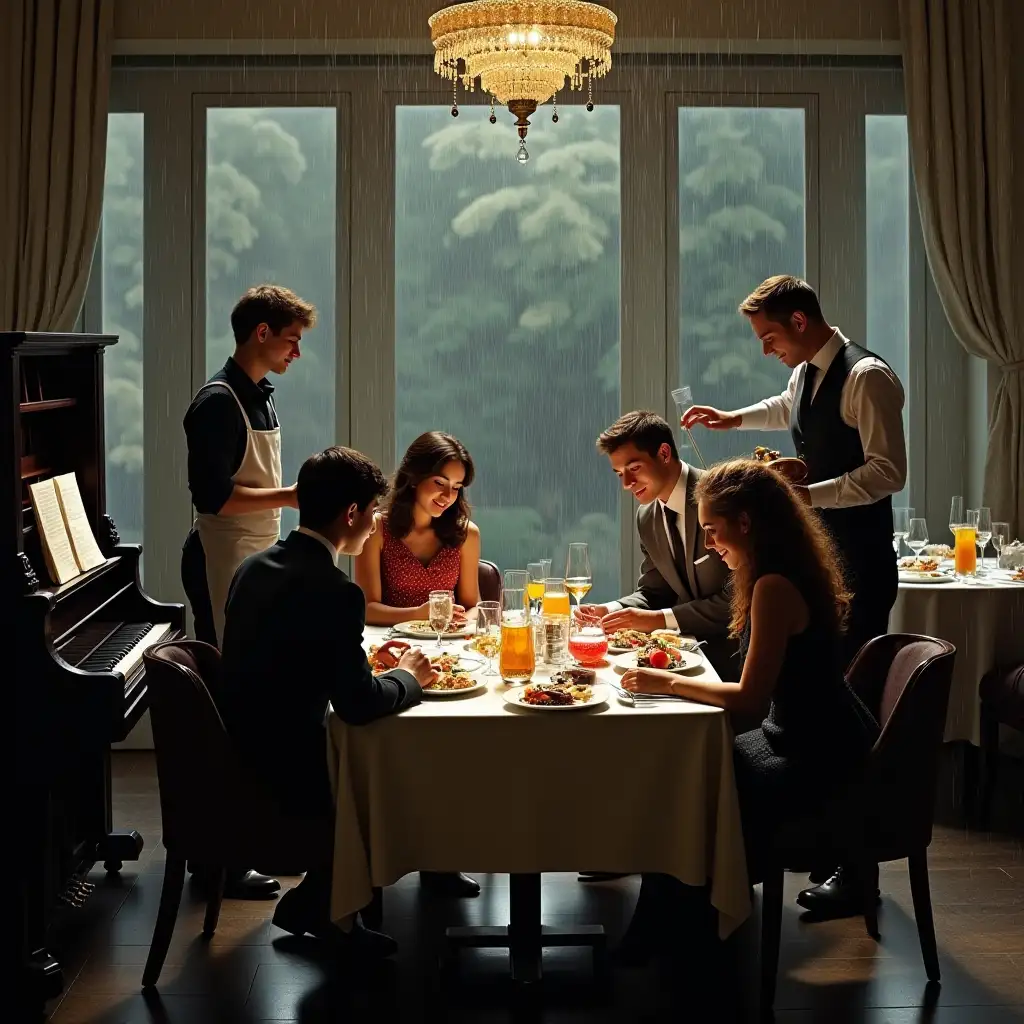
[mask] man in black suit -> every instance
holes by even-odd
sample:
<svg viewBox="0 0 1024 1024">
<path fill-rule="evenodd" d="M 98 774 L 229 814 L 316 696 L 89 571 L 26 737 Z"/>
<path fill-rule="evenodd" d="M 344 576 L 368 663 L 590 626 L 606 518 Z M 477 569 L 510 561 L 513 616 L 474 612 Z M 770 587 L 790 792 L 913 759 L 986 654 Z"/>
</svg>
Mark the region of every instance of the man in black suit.
<svg viewBox="0 0 1024 1024">
<path fill-rule="evenodd" d="M 379 467 L 357 451 L 337 446 L 308 458 L 299 472 L 297 486 L 300 526 L 285 539 L 243 561 L 233 578 L 228 596 L 222 649 L 223 695 L 219 702 L 227 729 L 256 779 L 275 800 L 284 816 L 322 825 L 323 841 L 309 851 L 305 880 L 280 900 L 273 922 L 298 936 L 307 932 L 332 942 L 345 952 L 371 956 L 389 955 L 396 947 L 390 937 L 365 929 L 357 919 L 338 926 L 330 922 L 329 907 L 332 864 L 333 802 L 328 770 L 325 720 L 329 705 L 348 724 L 365 724 L 418 703 L 433 674 L 427 659 L 419 650 L 405 650 L 392 670 L 374 677 L 362 646 L 365 606 L 363 593 L 336 564 L 338 554 L 358 554 L 374 528 L 376 507 L 387 486 Z"/>
</svg>

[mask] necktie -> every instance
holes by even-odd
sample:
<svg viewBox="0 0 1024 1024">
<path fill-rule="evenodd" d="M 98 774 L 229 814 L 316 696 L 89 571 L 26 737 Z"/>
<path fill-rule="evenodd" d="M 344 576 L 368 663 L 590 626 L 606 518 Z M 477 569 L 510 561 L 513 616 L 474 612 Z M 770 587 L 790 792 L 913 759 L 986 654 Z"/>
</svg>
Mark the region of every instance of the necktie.
<svg viewBox="0 0 1024 1024">
<path fill-rule="evenodd" d="M 665 505 L 664 511 L 669 540 L 675 565 L 684 587 L 689 592 L 689 585 L 686 568 L 686 556 L 685 545 L 679 527 L 679 514 Z"/>
</svg>

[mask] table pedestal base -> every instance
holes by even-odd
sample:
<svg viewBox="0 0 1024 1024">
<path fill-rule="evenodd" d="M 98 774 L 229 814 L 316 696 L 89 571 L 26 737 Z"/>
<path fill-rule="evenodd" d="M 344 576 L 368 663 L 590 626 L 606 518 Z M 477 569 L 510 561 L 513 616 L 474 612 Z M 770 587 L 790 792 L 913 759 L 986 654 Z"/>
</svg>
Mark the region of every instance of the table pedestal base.
<svg viewBox="0 0 1024 1024">
<path fill-rule="evenodd" d="M 542 951 L 544 947 L 589 946 L 592 950 L 595 974 L 600 979 L 606 972 L 607 943 L 604 928 L 598 925 L 580 926 L 569 931 L 541 925 L 541 874 L 510 874 L 510 924 L 505 927 L 450 927 L 445 932 L 451 954 L 462 948 L 509 948 L 512 981 L 524 984 L 536 983 L 542 978 Z"/>
</svg>

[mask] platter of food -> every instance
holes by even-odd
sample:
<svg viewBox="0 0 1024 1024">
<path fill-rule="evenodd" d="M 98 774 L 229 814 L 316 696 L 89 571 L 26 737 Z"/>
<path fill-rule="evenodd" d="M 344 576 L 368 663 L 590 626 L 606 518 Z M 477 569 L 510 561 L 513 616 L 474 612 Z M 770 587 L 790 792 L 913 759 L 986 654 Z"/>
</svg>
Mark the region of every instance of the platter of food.
<svg viewBox="0 0 1024 1024">
<path fill-rule="evenodd" d="M 425 696 L 452 696 L 477 692 L 485 688 L 486 684 L 474 677 L 483 665 L 483 661 L 460 653 L 436 652 L 428 655 L 430 663 L 437 673 L 437 677 L 431 685 L 422 689 Z M 375 676 L 388 671 L 390 666 L 377 659 L 378 645 L 370 645 L 367 651 L 367 657 Z"/>
<path fill-rule="evenodd" d="M 580 674 L 589 670 L 576 669 L 553 673 L 550 680 L 534 682 L 510 688 L 502 695 L 505 702 L 511 706 L 540 711 L 559 711 L 582 710 L 603 704 L 607 701 L 608 689 L 606 685 L 594 681 L 594 672 L 588 676 Z"/>
<path fill-rule="evenodd" d="M 948 572 L 941 570 L 939 560 L 934 557 L 901 558 L 898 567 L 898 575 L 900 582 L 935 584 L 955 581 L 955 577 Z"/>
<path fill-rule="evenodd" d="M 1009 578 L 1010 582 L 1019 583 L 1024 583 L 1024 567 L 1020 567 L 1012 572 Z"/>
<path fill-rule="evenodd" d="M 437 639 L 437 633 L 427 620 L 412 620 L 397 624 L 392 628 L 395 635 L 414 639 Z M 452 623 L 441 636 L 445 638 L 465 638 L 473 635 L 473 625 L 464 622 L 459 624 Z"/>
<path fill-rule="evenodd" d="M 777 470 L 791 482 L 798 485 L 806 482 L 807 476 L 807 467 L 802 459 L 782 456 L 781 452 L 761 446 L 756 446 L 753 453 L 753 458 L 757 461 L 770 465 Z"/>
<path fill-rule="evenodd" d="M 677 649 L 684 650 L 696 649 L 697 642 L 689 637 L 683 637 L 675 630 L 661 629 L 647 633 L 636 630 L 617 630 L 609 636 L 609 654 L 622 654 L 641 649 L 651 644 L 652 640 L 661 641 Z"/>
<path fill-rule="evenodd" d="M 622 673 L 635 668 L 654 668 L 676 673 L 688 672 L 703 667 L 703 658 L 699 652 L 683 650 L 659 638 L 652 636 L 646 646 L 634 651 L 617 656 L 614 660 L 615 671 Z"/>
</svg>

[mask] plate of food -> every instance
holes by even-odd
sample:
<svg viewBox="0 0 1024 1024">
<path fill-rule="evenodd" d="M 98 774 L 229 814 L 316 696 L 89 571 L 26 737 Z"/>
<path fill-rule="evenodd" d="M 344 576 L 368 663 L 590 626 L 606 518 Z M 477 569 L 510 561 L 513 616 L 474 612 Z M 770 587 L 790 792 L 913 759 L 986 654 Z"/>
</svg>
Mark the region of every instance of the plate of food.
<svg viewBox="0 0 1024 1024">
<path fill-rule="evenodd" d="M 604 704 L 607 700 L 608 687 L 603 683 L 578 681 L 567 673 L 555 673 L 550 680 L 531 683 L 509 688 L 502 697 L 510 706 L 540 711 L 560 711 L 581 710 Z"/>
<path fill-rule="evenodd" d="M 394 635 L 415 639 L 437 639 L 437 633 L 427 620 L 410 620 L 396 625 L 392 628 Z M 473 625 L 465 622 L 458 624 L 452 623 L 442 634 L 442 638 L 464 638 L 472 636 L 474 631 Z"/>
<path fill-rule="evenodd" d="M 945 544 L 928 544 L 923 548 L 922 553 L 925 556 L 940 560 L 947 560 L 953 558 L 954 552 L 952 547 Z"/>
<path fill-rule="evenodd" d="M 934 557 L 901 558 L 898 565 L 899 582 L 932 584 L 952 582 L 956 579 L 952 574 L 941 570 L 939 560 Z"/>
<path fill-rule="evenodd" d="M 451 697 L 478 692 L 486 688 L 486 683 L 474 676 L 483 667 L 483 662 L 460 653 L 451 653 L 445 652 L 431 655 L 428 660 L 437 673 L 437 677 L 433 683 L 422 688 L 423 696 L 428 697 Z"/>
<path fill-rule="evenodd" d="M 753 458 L 757 461 L 770 465 L 788 479 L 792 484 L 805 484 L 807 477 L 807 467 L 802 459 L 782 456 L 781 452 L 761 446 L 756 446 L 753 453 Z"/>
<path fill-rule="evenodd" d="M 703 658 L 699 652 L 683 650 L 655 639 L 644 648 L 616 657 L 613 662 L 615 670 L 620 673 L 636 668 L 654 668 L 676 673 L 684 673 L 703 667 Z"/>
<path fill-rule="evenodd" d="M 1010 582 L 1019 583 L 1024 583 L 1024 567 L 1020 567 L 1012 572 L 1009 578 Z"/>
<path fill-rule="evenodd" d="M 637 650 L 649 645 L 654 640 L 662 641 L 670 646 L 683 650 L 696 650 L 698 641 L 688 637 L 682 637 L 677 630 L 660 629 L 647 633 L 636 630 L 618 630 L 609 636 L 609 654 L 622 654 Z"/>
<path fill-rule="evenodd" d="M 496 657 L 500 651 L 501 644 L 499 636 L 489 633 L 482 633 L 472 636 L 474 637 L 465 644 L 465 649 L 476 653 L 488 658 Z"/>
</svg>

